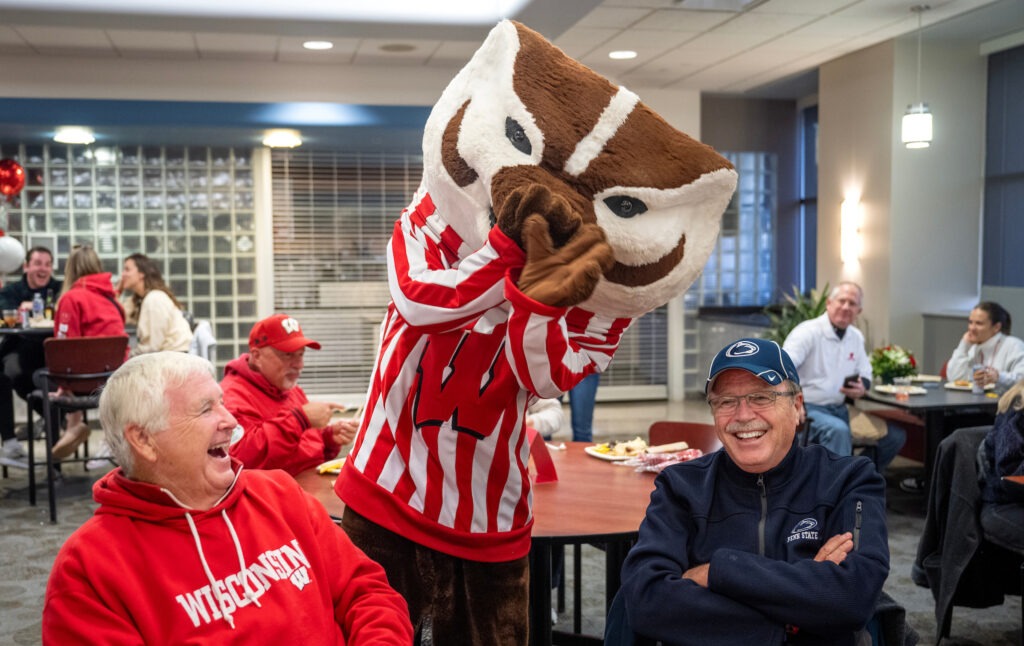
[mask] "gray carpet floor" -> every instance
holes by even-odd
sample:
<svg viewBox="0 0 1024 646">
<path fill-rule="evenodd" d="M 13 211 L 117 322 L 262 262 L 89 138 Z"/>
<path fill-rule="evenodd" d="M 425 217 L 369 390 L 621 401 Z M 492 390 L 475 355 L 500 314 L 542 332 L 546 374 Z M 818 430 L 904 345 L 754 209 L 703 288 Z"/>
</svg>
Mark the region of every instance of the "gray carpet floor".
<svg viewBox="0 0 1024 646">
<path fill-rule="evenodd" d="M 59 491 L 59 522 L 55 525 L 49 523 L 44 487 L 40 491 L 40 505 L 31 508 L 27 501 L 27 477 L 24 471 L 10 469 L 8 479 L 0 479 L 0 627 L 0 644 L 40 644 L 41 613 L 46 582 L 56 553 L 69 534 L 90 516 L 95 506 L 90 495 L 91 484 L 101 473 L 84 471 L 80 465 L 69 465 Z M 885 589 L 908 609 L 908 622 L 921 636 L 921 644 L 935 644 L 934 604 L 929 590 L 915 586 L 910 579 L 910 570 L 924 518 L 924 497 L 902 493 L 894 484 L 916 467 L 894 467 L 889 475 L 889 516 L 891 572 Z M 1013 646 L 1020 643 L 1021 617 L 1020 596 L 1008 597 L 1003 605 L 985 609 L 956 608 L 953 615 L 952 636 L 941 643 L 945 646 Z M 604 622 L 604 554 L 594 547 L 585 547 L 583 554 L 583 597 L 582 612 L 584 633 L 602 635 Z M 572 626 L 571 587 L 576 575 L 572 570 L 570 557 L 567 571 L 568 607 L 559 617 L 557 629 L 568 630 Z"/>
</svg>

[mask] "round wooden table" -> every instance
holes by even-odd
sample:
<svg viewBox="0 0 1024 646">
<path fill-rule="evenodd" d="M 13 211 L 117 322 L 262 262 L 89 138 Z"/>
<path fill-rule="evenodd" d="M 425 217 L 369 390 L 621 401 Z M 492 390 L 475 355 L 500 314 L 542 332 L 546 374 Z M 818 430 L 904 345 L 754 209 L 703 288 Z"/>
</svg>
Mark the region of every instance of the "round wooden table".
<svg viewBox="0 0 1024 646">
<path fill-rule="evenodd" d="M 551 623 L 551 570 L 552 550 L 567 545 L 576 546 L 574 562 L 579 573 L 579 546 L 590 542 L 604 545 L 606 560 L 606 608 L 619 587 L 621 565 L 638 532 L 654 486 L 654 473 L 636 473 L 633 469 L 587 455 L 583 449 L 593 444 L 584 442 L 569 442 L 565 451 L 550 450 L 558 475 L 557 481 L 533 485 L 533 525 L 530 557 L 531 603 L 531 644 L 555 644 Z M 342 517 L 345 506 L 332 490 L 336 475 L 320 475 L 313 469 L 297 475 L 296 479 L 303 488 L 323 503 L 329 513 L 338 520 Z M 574 629 L 577 634 L 580 630 L 580 586 L 575 589 Z M 581 637 L 573 636 L 572 643 L 581 643 Z M 594 643 L 601 643 L 601 639 L 594 637 Z"/>
</svg>

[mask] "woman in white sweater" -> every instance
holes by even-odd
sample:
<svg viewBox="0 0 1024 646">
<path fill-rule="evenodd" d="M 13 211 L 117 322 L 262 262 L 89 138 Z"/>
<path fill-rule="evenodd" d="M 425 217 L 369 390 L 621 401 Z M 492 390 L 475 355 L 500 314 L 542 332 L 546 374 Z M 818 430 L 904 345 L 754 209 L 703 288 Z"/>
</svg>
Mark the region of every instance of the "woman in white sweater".
<svg viewBox="0 0 1024 646">
<path fill-rule="evenodd" d="M 997 303 L 985 300 L 974 307 L 969 317 L 967 330 L 945 366 L 948 380 L 974 381 L 983 386 L 994 384 L 997 392 L 1004 392 L 1019 380 L 1024 379 L 1024 341 L 1010 335 L 1011 321 L 1010 313 Z"/>
<path fill-rule="evenodd" d="M 159 351 L 173 351 L 188 352 L 192 339 L 192 331 L 182 312 L 182 307 L 164 281 L 156 263 L 143 254 L 135 253 L 125 259 L 119 285 L 120 291 L 130 293 L 131 297 L 125 306 L 128 323 L 136 322 L 138 343 L 132 351 L 133 355 Z"/>
</svg>

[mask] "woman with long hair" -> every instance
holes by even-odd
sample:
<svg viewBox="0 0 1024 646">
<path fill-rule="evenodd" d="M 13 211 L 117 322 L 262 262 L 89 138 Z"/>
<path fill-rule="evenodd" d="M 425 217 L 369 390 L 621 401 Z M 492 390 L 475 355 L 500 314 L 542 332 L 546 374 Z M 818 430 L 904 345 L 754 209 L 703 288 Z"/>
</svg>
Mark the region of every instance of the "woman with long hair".
<svg viewBox="0 0 1024 646">
<path fill-rule="evenodd" d="M 142 253 L 133 253 L 125 259 L 119 285 L 120 292 L 132 295 L 126 303 L 128 321 L 136 323 L 138 342 L 132 353 L 134 355 L 158 351 L 173 351 L 188 352 L 192 341 L 192 331 L 182 312 L 182 306 L 163 279 L 159 268 L 155 262 Z"/>
<path fill-rule="evenodd" d="M 65 267 L 65 276 L 62 293 L 57 303 L 54 315 L 55 327 L 54 335 L 58 338 L 125 335 L 125 313 L 114 292 L 111 273 L 103 271 L 100 259 L 91 245 L 76 245 L 68 257 Z M 61 459 L 68 456 L 88 438 L 89 430 L 80 411 L 66 414 L 66 431 L 53 447 L 54 458 Z"/>
</svg>

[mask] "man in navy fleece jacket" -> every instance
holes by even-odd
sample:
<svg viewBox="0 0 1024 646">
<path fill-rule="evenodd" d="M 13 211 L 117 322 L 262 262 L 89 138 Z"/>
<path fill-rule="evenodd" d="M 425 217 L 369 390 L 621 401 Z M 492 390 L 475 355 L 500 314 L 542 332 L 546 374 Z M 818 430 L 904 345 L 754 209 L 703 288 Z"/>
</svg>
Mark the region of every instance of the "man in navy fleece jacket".
<svg viewBox="0 0 1024 646">
<path fill-rule="evenodd" d="M 709 371 L 706 391 L 723 449 L 661 472 L 637 541 L 623 566 L 622 586 L 628 620 L 635 632 L 668 644 L 856 644 L 873 611 L 889 569 L 883 481 L 867 458 L 835 455 L 818 445 L 802 447 L 794 439 L 804 413 L 799 377 L 788 355 L 775 342 L 744 338 L 719 351 Z"/>
</svg>

